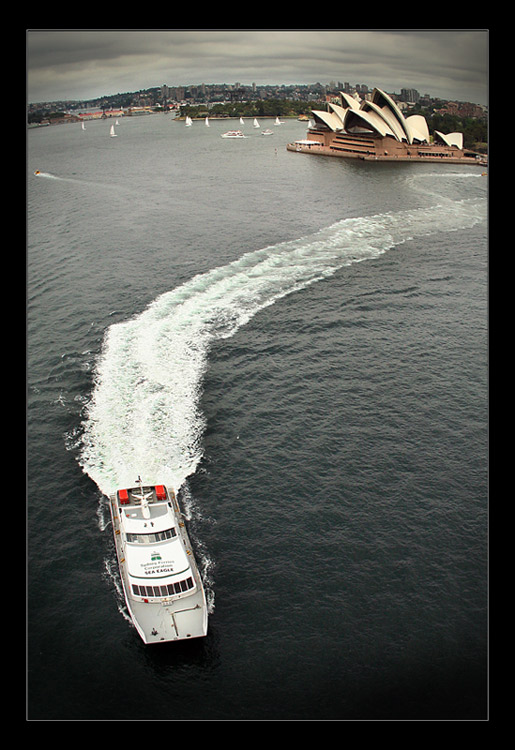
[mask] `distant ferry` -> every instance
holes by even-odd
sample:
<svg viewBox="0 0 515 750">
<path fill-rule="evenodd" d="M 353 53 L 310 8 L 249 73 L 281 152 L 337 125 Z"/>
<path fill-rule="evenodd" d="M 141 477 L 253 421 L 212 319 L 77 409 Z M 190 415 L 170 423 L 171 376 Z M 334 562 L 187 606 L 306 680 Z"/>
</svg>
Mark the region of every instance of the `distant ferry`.
<svg viewBox="0 0 515 750">
<path fill-rule="evenodd" d="M 174 492 L 163 485 L 144 486 L 138 477 L 138 487 L 119 490 L 110 497 L 110 507 L 116 551 L 126 604 L 133 623 L 144 643 L 149 644 L 202 637 L 207 635 L 207 603 L 201 577 L 194 557 L 183 517 Z"/>
<path fill-rule="evenodd" d="M 237 131 L 232 130 L 234 131 L 228 131 L 220 136 L 223 138 L 246 138 L 246 137 L 241 130 L 235 130 Z"/>
</svg>

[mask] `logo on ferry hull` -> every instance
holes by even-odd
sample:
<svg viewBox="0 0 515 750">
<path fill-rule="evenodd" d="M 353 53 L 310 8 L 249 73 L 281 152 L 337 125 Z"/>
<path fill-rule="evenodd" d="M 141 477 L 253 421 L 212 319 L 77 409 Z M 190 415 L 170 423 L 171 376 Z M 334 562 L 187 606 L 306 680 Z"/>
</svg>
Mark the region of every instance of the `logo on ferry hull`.
<svg viewBox="0 0 515 750">
<path fill-rule="evenodd" d="M 142 573 L 145 577 L 157 577 L 174 574 L 174 570 L 175 564 L 174 560 L 164 559 L 159 551 L 150 552 L 150 559 L 147 559 L 140 562 L 139 566 Z"/>
</svg>

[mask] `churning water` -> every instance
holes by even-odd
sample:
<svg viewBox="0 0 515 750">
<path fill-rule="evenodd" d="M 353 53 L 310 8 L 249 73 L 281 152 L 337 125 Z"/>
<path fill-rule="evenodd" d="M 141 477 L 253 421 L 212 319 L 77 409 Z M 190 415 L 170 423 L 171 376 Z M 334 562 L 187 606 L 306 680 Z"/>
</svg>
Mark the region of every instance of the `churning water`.
<svg viewBox="0 0 515 750">
<path fill-rule="evenodd" d="M 183 125 L 160 115 L 122 121 L 113 140 L 103 121 L 28 132 L 28 433 L 29 643 L 28 716 L 35 719 L 480 719 L 486 716 L 486 520 L 487 516 L 486 287 L 486 180 L 474 166 L 351 163 L 286 152 L 285 144 L 303 134 L 303 123 L 291 122 L 275 129 L 274 137 L 228 141 L 220 138 L 228 123 Z M 203 641 L 145 647 L 126 616 L 116 566 L 105 494 L 134 482 L 139 473 L 146 482 L 165 482 L 178 489 L 186 510 L 210 602 L 209 634 Z"/>
</svg>

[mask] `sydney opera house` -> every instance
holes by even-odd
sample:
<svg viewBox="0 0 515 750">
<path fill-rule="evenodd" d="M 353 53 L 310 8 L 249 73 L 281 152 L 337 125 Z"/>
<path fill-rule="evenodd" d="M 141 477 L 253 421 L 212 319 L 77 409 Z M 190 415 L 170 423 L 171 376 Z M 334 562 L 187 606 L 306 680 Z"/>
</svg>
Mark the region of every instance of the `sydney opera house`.
<svg viewBox="0 0 515 750">
<path fill-rule="evenodd" d="M 463 147 L 463 134 L 455 132 L 446 135 L 436 130 L 431 140 L 426 119 L 420 115 L 405 116 L 390 96 L 376 87 L 370 100 L 359 100 L 346 93 L 340 92 L 340 104 L 328 103 L 328 111 L 312 111 L 312 118 L 306 139 L 287 144 L 288 150 L 300 152 L 376 161 L 411 161 L 479 164 L 484 162 L 484 157 Z"/>
</svg>

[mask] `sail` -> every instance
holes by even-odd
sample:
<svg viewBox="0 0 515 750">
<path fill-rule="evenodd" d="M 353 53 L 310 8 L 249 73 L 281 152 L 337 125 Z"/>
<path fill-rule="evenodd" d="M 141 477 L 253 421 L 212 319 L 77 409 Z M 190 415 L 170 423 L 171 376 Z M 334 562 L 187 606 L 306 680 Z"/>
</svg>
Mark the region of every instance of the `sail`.
<svg viewBox="0 0 515 750">
<path fill-rule="evenodd" d="M 254 120 L 253 124 L 254 128 L 258 128 L 260 127 L 258 122 L 256 118 L 254 118 Z"/>
<path fill-rule="evenodd" d="M 209 122 L 209 118 L 207 116 L 205 119 L 205 124 L 208 128 L 210 126 Z"/>
<path fill-rule="evenodd" d="M 115 133 L 114 129 L 114 125 L 111 125 L 110 132 L 110 136 L 112 137 L 116 137 L 117 134 Z"/>
</svg>

